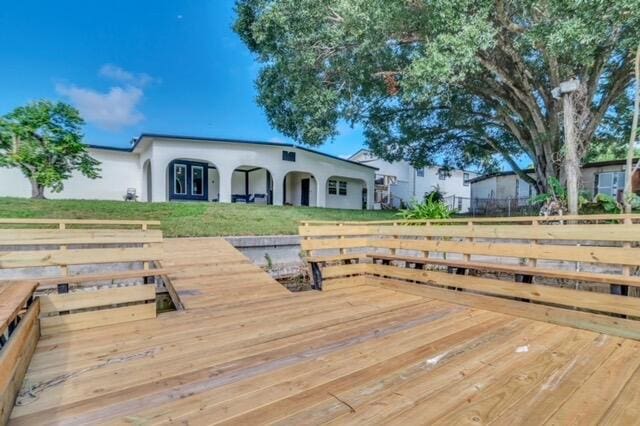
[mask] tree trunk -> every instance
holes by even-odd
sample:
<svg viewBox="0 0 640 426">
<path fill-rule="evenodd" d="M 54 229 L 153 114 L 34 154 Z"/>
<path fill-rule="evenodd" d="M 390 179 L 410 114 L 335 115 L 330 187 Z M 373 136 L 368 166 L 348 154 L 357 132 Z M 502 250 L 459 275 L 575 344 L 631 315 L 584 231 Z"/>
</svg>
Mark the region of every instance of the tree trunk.
<svg viewBox="0 0 640 426">
<path fill-rule="evenodd" d="M 640 111 L 640 46 L 638 46 L 635 63 L 635 93 L 634 110 L 631 130 L 626 160 L 625 177 L 625 185 L 623 197 L 624 199 L 624 208 L 626 213 L 632 213 L 632 203 L 631 203 L 633 195 L 632 190 L 632 181 L 634 172 L 638 166 L 634 168 L 633 161 L 637 138 L 637 130 Z"/>
<path fill-rule="evenodd" d="M 35 179 L 30 179 L 32 189 L 32 193 L 31 198 L 34 199 L 45 199 L 44 194 L 44 186 L 35 181 Z"/>
<path fill-rule="evenodd" d="M 569 214 L 574 215 L 578 214 L 579 181 L 580 171 L 580 164 L 578 159 L 576 138 L 573 100 L 571 94 L 563 94 L 564 120 L 564 135 L 565 157 L 564 161 L 567 191 L 567 201 Z"/>
</svg>

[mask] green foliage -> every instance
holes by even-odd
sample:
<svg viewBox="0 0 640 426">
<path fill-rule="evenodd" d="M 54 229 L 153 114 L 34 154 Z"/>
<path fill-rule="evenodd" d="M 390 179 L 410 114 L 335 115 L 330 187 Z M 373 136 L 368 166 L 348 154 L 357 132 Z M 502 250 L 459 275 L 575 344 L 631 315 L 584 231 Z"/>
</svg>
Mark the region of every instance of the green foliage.
<svg viewBox="0 0 640 426">
<path fill-rule="evenodd" d="M 530 203 L 533 205 L 541 205 L 549 202 L 553 200 L 561 203 L 561 205 L 566 206 L 567 194 L 567 190 L 556 177 L 548 177 L 548 184 L 549 192 L 539 194 L 535 196 L 530 199 Z"/>
<path fill-rule="evenodd" d="M 99 177 L 99 162 L 88 154 L 86 146 L 82 141 L 83 135 L 81 129 L 84 122 L 77 110 L 69 105 L 60 102 L 56 103 L 41 100 L 16 109 L 10 113 L 0 118 L 0 167 L 18 167 L 32 184 L 32 196 L 38 198 L 43 197 L 44 188 L 49 188 L 56 193 L 62 190 L 64 180 L 70 178 L 73 171 L 78 170 L 84 175 L 92 179 Z"/>
<path fill-rule="evenodd" d="M 532 205 L 538 205 L 545 209 L 553 203 L 555 208 L 558 208 L 566 211 L 567 205 L 567 189 L 556 177 L 550 177 L 547 182 L 548 192 L 539 194 L 531 198 L 528 202 Z M 586 206 L 590 203 L 590 195 L 583 191 L 579 193 L 578 203 L 580 209 Z"/>
<path fill-rule="evenodd" d="M 425 193 L 424 197 L 424 201 L 427 202 L 429 201 L 434 202 L 443 202 L 444 200 L 445 193 L 441 191 L 439 186 L 435 185 L 437 186 L 433 186 L 433 190 L 431 192 Z"/>
<path fill-rule="evenodd" d="M 418 203 L 416 202 L 412 203 L 409 209 L 402 210 L 396 214 L 404 220 L 442 219 L 447 219 L 451 217 L 452 213 L 447 204 L 440 199 L 438 199 L 438 195 L 441 195 L 439 191 L 432 191 L 423 203 Z"/>
<path fill-rule="evenodd" d="M 317 145 L 335 137 L 342 122 L 362 124 L 369 147 L 385 160 L 409 160 L 417 167 L 432 165 L 437 159 L 456 167 L 471 166 L 492 170 L 501 157 L 517 170 L 518 159 L 527 158 L 536 166 L 536 178 L 522 177 L 545 192 L 549 177 L 559 177 L 560 163 L 554 160 L 562 157 L 561 123 L 558 118 L 563 105 L 550 94 L 560 81 L 579 76 L 584 95 L 576 100 L 578 111 L 586 111 L 579 142 L 586 153 L 592 140 L 623 140 L 627 130 L 623 121 L 616 119 L 630 107 L 625 89 L 631 80 L 631 51 L 640 39 L 640 10 L 637 0 L 543 0 L 432 0 L 428 1 L 368 0 L 237 0 L 235 30 L 263 65 L 257 80 L 258 102 L 265 110 L 271 125 L 302 144 Z"/>
<path fill-rule="evenodd" d="M 596 207 L 601 208 L 604 212 L 609 213 L 622 213 L 622 206 L 618 203 L 616 199 L 610 195 L 600 193 L 595 196 L 593 202 Z"/>
</svg>

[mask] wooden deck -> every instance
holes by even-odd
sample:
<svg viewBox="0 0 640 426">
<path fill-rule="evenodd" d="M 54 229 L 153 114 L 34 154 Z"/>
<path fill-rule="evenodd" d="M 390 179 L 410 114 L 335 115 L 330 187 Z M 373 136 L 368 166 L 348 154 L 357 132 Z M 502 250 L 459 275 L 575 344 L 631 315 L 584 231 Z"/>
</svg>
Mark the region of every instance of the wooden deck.
<svg viewBox="0 0 640 426">
<path fill-rule="evenodd" d="M 183 269 L 179 272 L 168 274 L 176 294 L 184 308 L 188 309 L 193 308 L 222 306 L 240 300 L 244 301 L 272 296 L 280 296 L 290 294 L 287 290 L 222 238 L 195 238 L 191 239 L 166 239 L 163 244 L 165 254 L 161 263 L 162 267 Z"/>
<path fill-rule="evenodd" d="M 181 266 L 189 270 L 169 277 L 186 310 L 162 314 L 156 318 L 46 336 L 39 340 L 12 417 L 12 424 L 145 424 L 174 423 L 210 425 L 219 423 L 240 424 L 433 424 L 630 424 L 638 422 L 640 407 L 640 342 L 462 306 L 373 285 L 362 285 L 323 292 L 289 293 L 221 239 L 166 240 L 163 267 Z"/>
</svg>

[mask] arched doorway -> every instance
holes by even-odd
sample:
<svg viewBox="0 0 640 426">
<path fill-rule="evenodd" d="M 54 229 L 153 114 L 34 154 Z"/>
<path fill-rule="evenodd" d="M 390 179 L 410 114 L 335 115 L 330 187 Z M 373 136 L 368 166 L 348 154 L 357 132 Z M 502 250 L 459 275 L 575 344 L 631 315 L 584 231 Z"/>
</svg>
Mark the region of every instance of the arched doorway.
<svg viewBox="0 0 640 426">
<path fill-rule="evenodd" d="M 219 175 L 216 166 L 212 163 L 205 160 L 181 158 L 170 161 L 167 167 L 167 197 L 168 201 L 177 200 L 202 201 L 218 201 L 219 195 Z"/>
<path fill-rule="evenodd" d="M 283 183 L 283 205 L 304 206 L 314 207 L 318 205 L 317 203 L 318 187 L 316 178 L 312 174 L 305 172 L 291 171 L 286 174 Z"/>
<path fill-rule="evenodd" d="M 273 204 L 273 179 L 270 171 L 265 168 L 248 165 L 245 165 L 235 168 L 232 174 L 231 185 L 231 203 Z"/>
<path fill-rule="evenodd" d="M 152 176 L 150 160 L 146 160 L 143 165 L 143 190 L 145 191 L 144 196 L 144 201 L 151 202 L 152 200 Z"/>
</svg>

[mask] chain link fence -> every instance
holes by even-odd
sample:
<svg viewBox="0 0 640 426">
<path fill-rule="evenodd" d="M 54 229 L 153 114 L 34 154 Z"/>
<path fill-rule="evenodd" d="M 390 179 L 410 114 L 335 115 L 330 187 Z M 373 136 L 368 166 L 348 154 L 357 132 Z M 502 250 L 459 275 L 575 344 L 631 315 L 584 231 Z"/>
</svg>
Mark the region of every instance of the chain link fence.
<svg viewBox="0 0 640 426">
<path fill-rule="evenodd" d="M 538 215 L 540 207 L 531 205 L 529 197 L 517 198 L 505 198 L 501 199 L 495 198 L 474 198 L 454 196 L 449 196 L 444 198 L 444 202 L 453 210 L 461 214 L 467 214 L 471 216 L 483 216 L 498 217 L 503 216 L 507 217 L 512 216 L 534 216 Z"/>
</svg>

